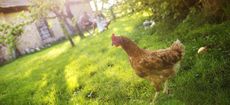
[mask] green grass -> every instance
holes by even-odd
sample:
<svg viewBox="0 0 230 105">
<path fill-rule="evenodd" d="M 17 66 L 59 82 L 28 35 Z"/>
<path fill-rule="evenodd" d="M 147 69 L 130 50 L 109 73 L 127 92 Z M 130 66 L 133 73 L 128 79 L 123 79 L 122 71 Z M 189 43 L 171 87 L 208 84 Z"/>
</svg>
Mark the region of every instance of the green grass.
<svg viewBox="0 0 230 105">
<path fill-rule="evenodd" d="M 173 91 L 173 93 L 169 95 L 161 94 L 158 99 L 157 103 L 161 105 L 228 105 L 230 102 L 229 82 L 230 84 L 229 67 L 225 66 L 230 63 L 222 51 L 229 51 L 227 47 L 223 47 L 220 51 L 214 49 L 203 55 L 197 55 L 196 52 L 197 48 L 207 43 L 216 42 L 218 40 L 227 40 L 220 45 L 225 46 L 228 41 L 226 37 L 219 39 L 210 36 L 211 40 L 206 40 L 200 39 L 200 34 L 205 33 L 212 34 L 222 32 L 221 35 L 229 36 L 229 31 L 228 29 L 229 23 L 217 25 L 206 25 L 189 29 L 182 27 L 187 24 L 182 24 L 174 31 L 165 35 L 159 33 L 162 26 L 157 26 L 153 29 L 145 30 L 141 26 L 141 22 L 148 17 L 140 13 L 138 13 L 131 16 L 127 16 L 119 19 L 115 22 L 111 23 L 110 29 L 100 34 L 82 39 L 75 37 L 76 47 L 72 48 L 68 42 L 64 42 L 53 46 L 52 47 L 33 54 L 22 57 L 0 68 L 0 105 L 68 105 L 86 105 L 90 104 L 95 105 L 149 105 L 153 98 L 154 92 L 154 88 L 149 83 L 149 82 L 138 77 L 134 73 L 123 50 L 111 46 L 111 34 L 114 33 L 124 35 L 130 37 L 143 48 L 154 49 L 165 48 L 178 38 L 182 40 L 186 47 L 186 54 L 184 60 L 182 61 L 181 68 L 176 77 L 170 81 L 170 87 Z M 192 38 L 195 39 L 197 43 L 193 42 Z M 181 34 L 187 34 L 184 36 Z"/>
</svg>

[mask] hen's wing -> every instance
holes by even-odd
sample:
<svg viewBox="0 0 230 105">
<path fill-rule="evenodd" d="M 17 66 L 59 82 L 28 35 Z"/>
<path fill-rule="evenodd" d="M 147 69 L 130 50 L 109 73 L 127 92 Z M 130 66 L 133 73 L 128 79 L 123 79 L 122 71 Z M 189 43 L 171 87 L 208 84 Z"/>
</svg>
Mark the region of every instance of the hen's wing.
<svg viewBox="0 0 230 105">
<path fill-rule="evenodd" d="M 178 40 L 174 42 L 169 48 L 165 49 L 163 49 L 155 51 L 150 51 L 144 50 L 146 51 L 146 55 L 145 56 L 141 58 L 140 62 L 141 66 L 145 68 L 150 70 L 154 69 L 156 70 L 160 70 L 170 67 L 174 66 L 176 63 L 182 59 L 184 51 L 184 45 Z"/>
<path fill-rule="evenodd" d="M 162 70 L 166 68 L 171 67 L 175 64 L 181 59 L 179 52 L 169 49 L 165 49 L 161 50 L 158 50 L 145 55 L 145 56 L 141 58 L 139 63 L 140 63 L 141 66 L 147 69 L 153 70 L 151 69 L 158 70 Z"/>
</svg>

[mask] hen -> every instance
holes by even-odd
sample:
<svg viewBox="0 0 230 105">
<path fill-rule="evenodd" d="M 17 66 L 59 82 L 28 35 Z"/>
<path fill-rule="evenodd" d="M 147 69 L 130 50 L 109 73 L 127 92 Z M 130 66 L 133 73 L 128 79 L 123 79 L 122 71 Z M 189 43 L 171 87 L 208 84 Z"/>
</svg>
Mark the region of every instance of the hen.
<svg viewBox="0 0 230 105">
<path fill-rule="evenodd" d="M 116 36 L 113 33 L 112 38 L 112 45 L 117 46 L 115 47 L 121 46 L 127 54 L 132 67 L 137 75 L 142 78 L 149 80 L 155 87 L 156 91 L 155 96 L 153 100 L 154 103 L 161 89 L 162 91 L 162 84 L 165 83 L 164 92 L 167 92 L 167 80 L 171 77 L 176 74 L 176 70 L 175 69 L 177 63 L 182 59 L 184 52 L 184 47 L 182 43 L 178 40 L 173 43 L 169 48 L 152 51 L 143 49 L 139 47 L 132 41 L 126 37 L 122 36 Z"/>
</svg>

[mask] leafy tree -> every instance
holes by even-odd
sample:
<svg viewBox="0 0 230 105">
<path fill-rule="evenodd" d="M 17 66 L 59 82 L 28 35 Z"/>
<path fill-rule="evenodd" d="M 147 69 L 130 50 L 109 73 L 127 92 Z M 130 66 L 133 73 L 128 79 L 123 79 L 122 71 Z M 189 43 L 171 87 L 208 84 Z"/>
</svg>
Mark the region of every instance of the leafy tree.
<svg viewBox="0 0 230 105">
<path fill-rule="evenodd" d="M 32 0 L 32 2 L 34 6 L 31 7 L 30 10 L 32 14 L 32 16 L 34 19 L 49 18 L 53 18 L 51 17 L 46 17 L 51 13 L 55 14 L 59 21 L 60 21 L 61 25 L 62 28 L 64 33 L 68 39 L 72 46 L 76 46 L 75 45 L 69 33 L 68 34 L 68 29 L 72 30 L 72 31 L 76 29 L 79 33 L 79 34 L 82 38 L 84 35 L 79 28 L 77 22 L 75 27 L 73 27 L 68 23 L 68 19 L 72 20 L 73 16 L 73 15 L 70 10 L 69 5 L 70 5 L 68 1 L 70 0 L 49 0 L 44 2 L 43 0 Z M 64 13 L 66 12 L 67 14 Z"/>
<path fill-rule="evenodd" d="M 228 0 L 123 0 L 120 5 L 122 6 L 123 10 L 127 10 L 136 11 L 144 10 L 146 11 L 151 10 L 154 19 L 157 20 L 173 20 L 173 21 L 177 20 L 181 20 L 185 19 L 188 14 L 193 11 L 195 11 L 203 16 L 206 20 L 217 21 L 223 21 L 229 19 L 230 19 L 229 13 L 230 9 L 229 7 L 230 1 Z"/>
<path fill-rule="evenodd" d="M 28 23 L 13 24 L 5 23 L 0 23 L 0 44 L 1 46 L 5 46 L 9 48 L 10 52 L 13 53 L 15 48 L 16 48 L 16 42 L 17 40 L 21 35 L 23 31 L 23 26 Z"/>
</svg>

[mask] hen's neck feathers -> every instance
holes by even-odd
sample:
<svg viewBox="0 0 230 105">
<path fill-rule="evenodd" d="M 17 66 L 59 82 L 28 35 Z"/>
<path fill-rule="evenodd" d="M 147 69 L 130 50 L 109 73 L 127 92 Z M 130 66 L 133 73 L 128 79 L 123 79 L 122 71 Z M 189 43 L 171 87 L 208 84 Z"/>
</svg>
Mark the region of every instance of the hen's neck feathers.
<svg viewBox="0 0 230 105">
<path fill-rule="evenodd" d="M 121 45 L 122 47 L 128 55 L 130 57 L 136 57 L 140 56 L 144 54 L 144 50 L 138 47 L 134 42 L 129 39 L 125 37 L 123 37 Z"/>
</svg>

